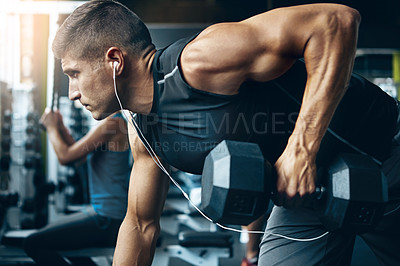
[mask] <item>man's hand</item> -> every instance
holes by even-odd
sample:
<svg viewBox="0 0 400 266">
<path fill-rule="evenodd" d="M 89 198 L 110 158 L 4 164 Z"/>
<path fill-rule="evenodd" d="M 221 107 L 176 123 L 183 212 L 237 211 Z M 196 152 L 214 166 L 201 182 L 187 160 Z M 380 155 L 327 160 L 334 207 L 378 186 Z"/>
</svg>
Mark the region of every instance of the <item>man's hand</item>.
<svg viewBox="0 0 400 266">
<path fill-rule="evenodd" d="M 289 143 L 284 151 L 275 164 L 275 166 L 277 177 L 277 194 L 274 199 L 274 203 L 279 206 L 283 206 L 289 208 L 298 207 L 302 205 L 304 198 L 315 192 L 316 172 L 316 165 L 315 163 L 316 153 L 299 144 L 292 139 Z"/>
<path fill-rule="evenodd" d="M 42 125 L 48 130 L 49 129 L 55 128 L 55 129 L 59 128 L 59 127 L 62 122 L 62 117 L 59 111 L 58 110 L 54 111 L 48 108 L 46 108 L 39 122 Z"/>
</svg>

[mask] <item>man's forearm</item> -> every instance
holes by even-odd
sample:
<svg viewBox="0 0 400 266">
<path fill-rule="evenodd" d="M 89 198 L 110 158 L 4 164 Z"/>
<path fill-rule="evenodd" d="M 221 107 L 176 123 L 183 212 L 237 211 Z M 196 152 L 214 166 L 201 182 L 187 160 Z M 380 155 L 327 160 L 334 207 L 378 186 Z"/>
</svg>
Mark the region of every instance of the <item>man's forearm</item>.
<svg viewBox="0 0 400 266">
<path fill-rule="evenodd" d="M 59 129 L 62 136 L 62 137 L 67 144 L 70 145 L 74 144 L 75 142 L 74 138 L 72 136 L 66 126 L 62 123 L 61 124 Z"/>
<path fill-rule="evenodd" d="M 118 235 L 118 238 L 113 260 L 113 266 L 132 266 L 130 265 L 150 266 L 152 262 L 155 250 L 157 240 L 159 233 L 159 228 L 155 226 L 151 225 L 146 227 L 145 230 L 139 230 L 138 226 L 133 225 L 128 219 L 125 219 L 121 225 Z"/>
<path fill-rule="evenodd" d="M 329 5 L 330 9 L 325 9 L 326 5 L 310 6 L 311 11 L 314 15 L 305 28 L 308 37 L 302 50 L 307 72 L 307 81 L 299 114 L 294 130 L 289 139 L 286 148 L 275 164 L 277 175 L 277 195 L 275 203 L 287 207 L 296 207 L 301 205 L 301 200 L 296 200 L 296 195 L 302 196 L 314 192 L 317 178 L 316 159 L 320 145 L 336 109 L 347 89 L 353 66 L 358 34 L 358 27 L 360 19 L 358 12 L 353 9 L 338 5 Z"/>
<path fill-rule="evenodd" d="M 67 163 L 64 157 L 68 148 L 68 146 L 65 142 L 61 133 L 56 127 L 50 127 L 52 128 L 47 128 L 47 131 L 49 139 L 52 144 L 54 150 L 60 163 L 64 165 L 65 164 Z"/>
<path fill-rule="evenodd" d="M 353 66 L 356 49 L 358 32 L 358 27 L 360 19 L 359 15 L 354 9 L 347 9 L 347 11 L 322 18 L 322 25 L 327 25 L 316 29 L 305 47 L 304 54 L 308 77 L 302 104 L 297 122 L 294 131 L 293 138 L 299 141 L 304 141 L 304 145 L 312 152 L 317 152 L 321 141 L 328 127 L 336 108 L 346 91 Z"/>
</svg>

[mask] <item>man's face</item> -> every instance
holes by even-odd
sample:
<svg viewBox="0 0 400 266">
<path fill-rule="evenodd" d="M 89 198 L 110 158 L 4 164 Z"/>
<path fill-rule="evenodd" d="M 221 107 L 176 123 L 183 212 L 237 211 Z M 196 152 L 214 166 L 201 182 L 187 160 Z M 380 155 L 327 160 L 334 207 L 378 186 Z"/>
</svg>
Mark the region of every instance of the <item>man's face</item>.
<svg viewBox="0 0 400 266">
<path fill-rule="evenodd" d="M 96 66 L 87 61 L 74 59 L 69 56 L 66 56 L 61 60 L 63 71 L 69 78 L 69 98 L 74 101 L 78 99 L 84 107 L 92 113 L 93 118 L 99 120 L 118 110 L 117 102 L 114 93 L 112 74 L 112 68 L 104 62 L 96 64 Z"/>
</svg>

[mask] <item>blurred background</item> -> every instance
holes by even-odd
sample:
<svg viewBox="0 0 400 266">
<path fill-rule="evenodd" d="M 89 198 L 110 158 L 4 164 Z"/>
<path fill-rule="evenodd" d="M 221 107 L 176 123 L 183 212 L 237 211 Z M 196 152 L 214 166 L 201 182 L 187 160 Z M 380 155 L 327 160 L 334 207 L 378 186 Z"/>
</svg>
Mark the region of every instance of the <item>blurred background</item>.
<svg viewBox="0 0 400 266">
<path fill-rule="evenodd" d="M 44 1 L 0 0 L 0 184 L 0 237 L 8 230 L 25 230 L 41 228 L 58 216 L 72 212 L 80 206 L 88 203 L 87 172 L 84 163 L 71 166 L 60 166 L 44 131 L 40 129 L 38 121 L 45 107 L 53 106 L 62 112 L 66 123 L 75 138 L 79 139 L 96 123 L 88 112 L 68 100 L 68 78 L 62 74 L 59 61 L 55 60 L 50 48 L 55 32 L 66 16 L 85 1 Z M 195 34 L 211 24 L 219 22 L 243 20 L 248 17 L 275 8 L 315 2 L 318 1 L 276 0 L 144 0 L 131 1 L 120 1 L 136 13 L 148 25 L 156 47 L 161 48 L 180 38 Z M 363 75 L 378 85 L 394 98 L 400 98 L 400 0 L 367 1 L 363 0 L 348 1 L 324 1 L 345 4 L 357 9 L 362 16 L 357 53 L 354 71 Z M 0 252 L 0 260 L 6 260 L 7 256 Z"/>
</svg>

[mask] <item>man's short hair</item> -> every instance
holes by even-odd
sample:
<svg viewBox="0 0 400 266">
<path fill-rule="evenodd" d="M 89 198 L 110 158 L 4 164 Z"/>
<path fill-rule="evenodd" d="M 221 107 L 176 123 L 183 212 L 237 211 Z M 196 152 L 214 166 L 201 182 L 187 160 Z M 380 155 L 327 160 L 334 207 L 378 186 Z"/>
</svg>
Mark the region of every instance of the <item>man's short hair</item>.
<svg viewBox="0 0 400 266">
<path fill-rule="evenodd" d="M 80 6 L 66 19 L 57 32 L 52 46 L 54 54 L 57 58 L 62 58 L 68 55 L 76 59 L 80 59 L 90 61 L 102 61 L 107 50 L 111 47 L 115 46 L 123 50 L 129 54 L 139 56 L 149 48 L 154 48 L 148 29 L 136 14 L 123 5 L 115 1 L 109 0 L 94 0 L 86 3 Z"/>
</svg>

